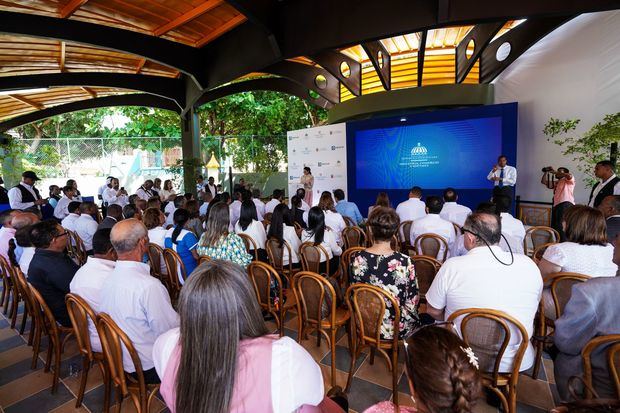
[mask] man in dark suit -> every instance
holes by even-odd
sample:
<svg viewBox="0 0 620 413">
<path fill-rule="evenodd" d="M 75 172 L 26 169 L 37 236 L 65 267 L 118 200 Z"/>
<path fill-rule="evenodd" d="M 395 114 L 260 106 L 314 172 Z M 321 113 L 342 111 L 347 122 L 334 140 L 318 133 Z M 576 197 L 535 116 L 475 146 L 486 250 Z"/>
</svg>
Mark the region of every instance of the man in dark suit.
<svg viewBox="0 0 620 413">
<path fill-rule="evenodd" d="M 111 229 L 115 224 L 123 219 L 122 209 L 120 205 L 116 204 L 113 204 L 108 206 L 107 210 L 107 214 L 106 218 L 102 220 L 100 224 L 98 225 L 97 230 L 106 229 Z"/>
<path fill-rule="evenodd" d="M 598 208 L 603 214 L 606 220 L 607 230 L 607 236 L 608 242 L 612 243 L 615 242 L 617 236 L 620 232 L 620 195 L 610 195 L 605 197 Z"/>
<path fill-rule="evenodd" d="M 620 178 L 615 175 L 615 164 L 608 160 L 603 160 L 596 164 L 594 172 L 596 177 L 599 181 L 593 187 L 589 197 L 588 206 L 597 208 L 606 196 L 620 194 Z"/>
</svg>

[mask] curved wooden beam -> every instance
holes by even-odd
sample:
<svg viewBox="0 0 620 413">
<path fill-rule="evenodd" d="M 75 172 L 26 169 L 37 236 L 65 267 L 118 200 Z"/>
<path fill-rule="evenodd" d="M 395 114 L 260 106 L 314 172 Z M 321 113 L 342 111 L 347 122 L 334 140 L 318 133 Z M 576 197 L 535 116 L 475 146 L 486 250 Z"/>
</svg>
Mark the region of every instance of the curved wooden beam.
<svg viewBox="0 0 620 413">
<path fill-rule="evenodd" d="M 456 47 L 455 68 L 455 83 L 462 83 L 474 66 L 477 60 L 496 34 L 501 30 L 505 23 L 503 20 L 499 22 L 487 23 L 476 25 L 461 41 Z M 474 41 L 474 48 L 471 56 L 467 57 L 467 48 L 470 41 Z"/>
<path fill-rule="evenodd" d="M 306 89 L 314 91 L 324 98 L 332 103 L 339 103 L 340 84 L 337 78 L 326 70 L 320 67 L 289 61 L 281 61 L 262 70 L 263 73 L 268 73 L 287 78 L 298 83 Z M 324 84 L 318 81 L 319 76 L 324 76 Z"/>
<path fill-rule="evenodd" d="M 195 105 L 200 106 L 223 97 L 239 93 L 250 91 L 272 91 L 284 93 L 291 95 L 296 96 L 322 108 L 330 109 L 334 105 L 327 100 L 321 97 L 314 98 L 309 94 L 309 90 L 303 87 L 297 83 L 285 78 L 260 78 L 229 84 L 229 85 L 214 89 L 202 95 Z"/>
<path fill-rule="evenodd" d="M 14 128 L 20 126 L 61 114 L 96 108 L 120 106 L 144 106 L 173 111 L 180 114 L 180 110 L 176 103 L 172 100 L 149 94 L 127 94 L 121 95 L 109 96 L 83 100 L 60 105 L 18 116 L 0 123 L 0 133 Z"/>
</svg>

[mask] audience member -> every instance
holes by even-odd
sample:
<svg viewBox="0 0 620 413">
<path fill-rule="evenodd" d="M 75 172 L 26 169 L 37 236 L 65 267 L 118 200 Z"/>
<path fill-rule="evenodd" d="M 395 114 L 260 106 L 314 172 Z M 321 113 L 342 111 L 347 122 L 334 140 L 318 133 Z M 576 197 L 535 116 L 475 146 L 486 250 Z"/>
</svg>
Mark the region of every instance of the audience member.
<svg viewBox="0 0 620 413">
<path fill-rule="evenodd" d="M 511 201 L 511 199 L 508 195 L 496 194 L 493 199 L 496 206 L 496 211 L 499 215 L 501 220 L 501 232 L 506 238 L 513 253 L 522 254 L 524 253 L 523 242 L 526 232 L 523 223 L 519 220 L 513 217 L 509 212 Z"/>
<path fill-rule="evenodd" d="M 405 341 L 405 357 L 406 375 L 411 395 L 416 408 L 400 407 L 399 413 L 414 413 L 418 412 L 439 413 L 472 413 L 481 393 L 482 386 L 478 362 L 473 350 L 454 333 L 444 328 L 437 326 L 428 326 L 420 329 Z M 391 402 L 385 401 L 369 408 L 363 413 L 392 413 L 397 411 Z"/>
<path fill-rule="evenodd" d="M 129 204 L 125 205 L 122 210 L 122 213 L 123 219 L 129 219 L 134 218 L 141 221 L 142 219 L 142 211 L 134 204 Z"/>
<path fill-rule="evenodd" d="M 401 222 L 408 221 L 414 221 L 425 216 L 426 214 L 426 208 L 425 203 L 421 200 L 422 194 L 422 188 L 415 186 L 411 188 L 409 195 L 409 199 L 399 204 L 396 209 L 396 212 L 399 216 Z"/>
<path fill-rule="evenodd" d="M 437 196 L 428 196 L 426 200 L 426 211 L 427 215 L 414 221 L 411 227 L 410 238 L 411 245 L 416 247 L 417 253 L 422 254 L 421 249 L 416 246 L 415 242 L 418 237 L 424 234 L 433 234 L 438 235 L 446 240 L 448 247 L 447 257 L 454 255 L 452 252 L 455 247 L 456 235 L 454 226 L 451 222 L 440 217 L 440 213 L 442 210 L 442 200 Z M 445 246 L 442 243 L 438 252 L 437 257 L 443 257 Z"/>
<path fill-rule="evenodd" d="M 199 198 L 202 202 L 202 203 L 199 208 L 199 214 L 200 218 L 204 220 L 207 214 L 207 210 L 210 203 L 212 202 L 213 198 L 210 192 L 208 191 L 206 192 L 199 193 Z"/>
<path fill-rule="evenodd" d="M 302 199 L 296 195 L 291 198 L 291 206 L 292 204 L 291 211 L 294 217 L 294 221 L 302 227 L 300 228 L 307 228 L 307 225 L 304 219 L 305 212 L 302 208 Z"/>
<path fill-rule="evenodd" d="M 186 201 L 186 202 L 192 200 L 194 200 L 194 194 L 190 192 L 188 192 L 183 195 L 185 197 Z"/>
<path fill-rule="evenodd" d="M 542 278 L 536 264 L 526 255 L 507 253 L 498 246 L 501 235 L 501 221 L 497 215 L 476 212 L 469 215 L 462 228 L 465 247 L 469 252 L 465 256 L 450 258 L 443 264 L 426 295 L 428 314 L 438 320 L 444 320 L 457 310 L 468 308 L 483 308 L 503 311 L 515 318 L 522 324 L 528 333 L 528 337 L 532 336 L 534 319 L 540 301 L 542 289 Z M 501 372 L 511 371 L 514 355 L 522 339 L 515 326 L 511 326 L 511 339 L 502 359 L 500 367 Z M 532 366 L 534 359 L 533 347 L 530 342 L 518 371 L 524 371 Z"/>
<path fill-rule="evenodd" d="M 149 243 L 152 243 L 162 248 L 165 248 L 165 239 L 167 231 L 163 226 L 165 222 L 165 216 L 161 210 L 154 208 L 147 208 L 143 215 L 143 222 L 148 231 Z M 160 259 L 160 270 L 162 274 L 167 274 L 167 268 L 162 256 Z"/>
<path fill-rule="evenodd" d="M 593 187 L 589 197 L 588 206 L 597 208 L 605 197 L 611 195 L 620 195 L 620 178 L 617 177 L 615 173 L 615 164 L 608 160 L 604 160 L 596 163 L 594 172 L 595 176 L 599 181 Z"/>
<path fill-rule="evenodd" d="M 108 188 L 108 186 L 114 177 L 110 176 L 109 175 L 106 179 L 105 184 L 99 187 L 97 191 L 97 196 L 98 200 L 101 200 L 103 204 L 104 203 L 103 199 L 103 195 L 104 191 Z"/>
<path fill-rule="evenodd" d="M 146 383 L 159 383 L 160 381 L 153 364 L 153 345 L 158 336 L 179 325 L 179 319 L 171 304 L 168 292 L 161 282 L 150 274 L 150 266 L 142 262 L 149 242 L 147 228 L 137 219 L 127 219 L 116 224 L 111 231 L 111 241 L 118 258 L 114 269 L 104 282 L 101 292 L 101 300 L 100 311 L 109 315 L 132 342 L 138 354 Z M 136 377 L 134 364 L 127 350 L 123 346 L 123 360 L 124 370 Z"/>
<path fill-rule="evenodd" d="M 135 205 L 138 210 L 142 212 L 143 212 L 146 210 L 147 206 L 147 201 L 142 199 L 137 199 Z M 158 197 L 154 196 L 156 197 L 151 197 L 156 199 Z"/>
<path fill-rule="evenodd" d="M 76 230 L 76 224 L 77 220 L 80 216 L 80 210 L 81 202 L 73 201 L 68 205 L 67 209 L 69 213 L 61 222 L 61 225 L 66 229 L 75 232 Z"/>
<path fill-rule="evenodd" d="M 154 197 L 150 199 L 147 202 L 146 208 L 154 208 L 160 210 L 162 210 L 162 203 L 159 197 Z"/>
<path fill-rule="evenodd" d="M 458 204 L 458 195 L 455 189 L 451 188 L 447 188 L 444 190 L 443 197 L 444 203 L 440 215 L 441 218 L 461 226 L 463 225 L 468 215 L 472 212 L 471 209 L 463 205 Z"/>
<path fill-rule="evenodd" d="M 241 191 L 235 191 L 233 194 L 234 201 L 229 205 L 230 224 L 233 229 L 239 218 L 242 201 L 242 195 Z"/>
<path fill-rule="evenodd" d="M 298 253 L 301 242 L 294 228 L 294 220 L 290 209 L 285 204 L 278 204 L 274 210 L 267 232 L 267 239 L 275 238 L 282 247 L 285 241 L 286 241 L 290 247 L 290 257 L 288 249 L 284 246 L 283 250 L 283 265 L 288 266 L 290 260 L 292 266 L 297 267 L 299 266 L 299 258 Z"/>
<path fill-rule="evenodd" d="M 68 179 L 66 182 L 65 186 L 69 186 L 74 188 L 75 196 L 77 201 L 81 202 L 83 201 L 81 195 L 81 194 L 78 188 L 77 181 L 73 179 Z"/>
<path fill-rule="evenodd" d="M 140 199 L 137 194 L 133 194 L 128 196 L 128 204 L 130 205 L 134 205 L 135 207 L 136 201 Z"/>
<path fill-rule="evenodd" d="M 40 210 L 40 206 L 46 204 L 48 201 L 42 198 L 37 188 L 34 187 L 35 182 L 40 180 L 34 171 L 25 171 L 22 175 L 22 179 L 20 183 L 8 191 L 8 196 L 11 209 L 22 210 Z"/>
<path fill-rule="evenodd" d="M 343 216 L 349 217 L 357 226 L 364 220 L 356 204 L 352 202 L 345 200 L 345 196 L 344 191 L 340 189 L 333 190 L 333 192 L 336 202 L 335 208 L 337 212 Z"/>
<path fill-rule="evenodd" d="M 346 228 L 346 224 L 341 214 L 336 211 L 333 198 L 330 192 L 324 191 L 319 199 L 318 207 L 325 213 L 325 225 L 332 229 L 339 245 L 343 244 L 341 232 Z M 308 212 L 306 212 L 306 217 L 308 216 Z M 307 218 L 305 222 L 308 222 Z"/>
<path fill-rule="evenodd" d="M 418 284 L 412 260 L 409 256 L 393 250 L 391 246 L 391 239 L 396 234 L 400 221 L 394 209 L 377 206 L 368 218 L 367 225 L 372 235 L 374 241 L 372 245 L 354 256 L 351 263 L 350 278 L 350 283 L 365 283 L 373 285 L 391 293 L 393 297 L 399 304 L 401 313 L 399 323 L 399 337 L 405 337 L 420 325 L 418 314 L 419 301 Z M 383 317 L 381 335 L 382 339 L 392 339 L 394 335 L 395 310 L 391 306 L 387 307 L 390 314 Z"/>
<path fill-rule="evenodd" d="M 108 184 L 106 189 L 102 192 L 102 197 L 104 204 L 108 206 L 114 204 L 120 205 L 122 207 L 129 203 L 127 192 L 124 188 L 119 188 L 119 180 L 116 178 L 111 178 Z"/>
<path fill-rule="evenodd" d="M 216 260 L 201 265 L 182 289 L 179 301 L 180 327 L 169 331 L 157 339 L 153 354 L 156 368 L 162 379 L 161 394 L 171 412 L 211 412 L 250 411 L 261 412 L 280 411 L 285 412 L 306 411 L 306 407 L 321 405 L 318 411 L 329 413 L 344 412 L 324 395 L 323 377 L 318 365 L 304 348 L 288 337 L 279 338 L 270 334 L 264 323 L 254 291 L 246 273 L 239 267 L 223 261 Z"/>
<path fill-rule="evenodd" d="M 61 198 L 61 194 L 60 196 L 61 191 L 60 187 L 57 185 L 50 185 L 49 188 L 49 193 L 48 204 L 53 208 L 55 208 L 58 202 Z"/>
<path fill-rule="evenodd" d="M 9 241 L 15 237 L 16 229 L 13 227 L 12 222 L 21 212 L 21 211 L 11 209 L 0 212 L 0 223 L 2 226 L 0 229 L 0 254 L 8 263 L 9 259 L 8 253 L 9 249 Z"/>
<path fill-rule="evenodd" d="M 111 229 L 115 224 L 123 219 L 123 209 L 117 204 L 112 204 L 106 209 L 107 213 L 106 218 L 104 218 L 98 226 L 98 230 L 105 229 Z"/>
<path fill-rule="evenodd" d="M 379 192 L 377 196 L 375 204 L 369 207 L 368 210 L 368 215 L 369 217 L 372 211 L 375 207 L 379 207 L 392 208 L 389 198 L 386 192 Z"/>
<path fill-rule="evenodd" d="M 202 175 L 199 175 L 196 179 L 196 190 L 197 192 L 204 191 L 205 189 L 206 184 Z"/>
<path fill-rule="evenodd" d="M 226 205 L 230 205 L 231 201 L 231 198 L 230 193 L 226 192 L 222 192 L 220 195 L 220 201 L 226 204 Z"/>
<path fill-rule="evenodd" d="M 568 379 L 573 376 L 583 376 L 583 366 L 581 353 L 587 343 L 595 337 L 620 333 L 620 302 L 618 298 L 620 294 L 620 277 L 604 277 L 590 280 L 573 285 L 571 295 L 560 318 L 555 321 L 554 336 L 554 342 L 559 352 L 554 361 L 554 374 L 560 398 L 567 401 L 571 398 L 568 389 Z M 593 386 L 601 398 L 617 398 L 615 385 L 610 379 L 610 374 L 608 369 L 607 352 L 609 345 L 600 345 L 591 355 L 592 366 Z"/>
<path fill-rule="evenodd" d="M 604 198 L 598 208 L 603 214 L 606 221 L 607 240 L 610 242 L 614 242 L 618 234 L 620 234 L 620 195 L 611 195 Z"/>
<path fill-rule="evenodd" d="M 65 251 L 69 240 L 67 231 L 54 220 L 48 220 L 32 225 L 29 234 L 30 240 L 36 249 L 28 269 L 28 280 L 39 292 L 50 309 L 56 320 L 64 326 L 70 327 L 71 323 L 65 303 L 65 296 L 70 290 L 69 285 L 79 267 L 73 260 L 66 255 Z"/>
<path fill-rule="evenodd" d="M 163 188 L 159 193 L 159 196 L 161 200 L 161 202 L 164 202 L 171 201 L 176 193 L 172 185 L 172 180 L 169 179 L 164 181 Z"/>
<path fill-rule="evenodd" d="M 273 192 L 271 200 L 265 205 L 265 214 L 269 213 L 273 213 L 275 209 L 282 201 L 284 196 L 284 192 L 283 191 L 279 189 L 275 189 Z"/>
<path fill-rule="evenodd" d="M 238 182 L 239 183 L 234 184 L 233 187 L 233 192 L 241 192 L 245 190 L 246 190 L 246 185 L 245 180 L 244 178 L 240 178 Z"/>
<path fill-rule="evenodd" d="M 63 193 L 63 197 L 58 200 L 55 208 L 54 209 L 54 217 L 60 220 L 64 219 L 69 213 L 68 208 L 68 204 L 76 200 L 75 188 L 71 186 L 66 186 L 62 188 Z"/>
<path fill-rule="evenodd" d="M 209 214 L 205 230 L 200 239 L 198 247 L 198 254 L 201 256 L 207 256 L 214 259 L 231 261 L 246 268 L 252 260 L 252 256 L 247 252 L 243 240 L 236 234 L 229 231 L 230 220 L 228 204 L 219 201 L 210 208 Z"/>
<path fill-rule="evenodd" d="M 573 272 L 595 277 L 614 277 L 618 268 L 613 262 L 614 247 L 607 243 L 605 220 L 601 212 L 593 208 L 582 205 L 576 205 L 567 209 L 564 215 L 564 231 L 566 235 L 567 241 L 549 246 L 546 250 L 539 264 L 539 268 L 544 279 L 552 273 L 563 272 Z"/>
<path fill-rule="evenodd" d="M 89 201 L 80 203 L 80 216 L 75 222 L 75 231 L 83 242 L 87 253 L 90 255 L 92 252 L 92 239 L 98 228 L 98 223 L 95 219 L 98 213 L 98 209 L 94 202 L 87 202 Z"/>
<path fill-rule="evenodd" d="M 258 188 L 254 188 L 251 192 L 252 196 L 252 200 L 255 204 L 257 213 L 257 216 L 261 217 L 261 221 L 265 214 L 265 204 L 261 199 L 261 193 L 259 189 Z"/>
<path fill-rule="evenodd" d="M 176 196 L 173 201 L 168 203 L 165 208 L 164 213 L 166 215 L 166 219 L 165 226 L 168 227 L 174 224 L 174 220 L 173 219 L 175 211 L 180 208 L 184 208 L 186 201 L 185 197 L 181 196 Z"/>
<path fill-rule="evenodd" d="M 10 248 L 8 254 L 12 265 L 19 266 L 22 272 L 27 276 L 30 264 L 35 252 L 35 248 L 30 240 L 30 227 L 41 220 L 37 214 L 30 212 L 23 212 L 16 216 L 12 221 L 13 228 L 16 230 L 14 240 L 9 241 Z"/>
<path fill-rule="evenodd" d="M 301 238 L 301 242 L 311 242 L 316 246 L 320 245 L 324 248 L 328 255 L 326 258 L 321 252 L 320 257 L 321 263 L 319 273 L 326 273 L 326 268 L 325 261 L 330 260 L 330 275 L 334 274 L 339 269 L 339 258 L 342 253 L 342 248 L 338 245 L 335 232 L 326 226 L 326 216 L 323 212 L 320 207 L 313 207 L 309 210 L 308 217 L 308 228 L 303 230 Z"/>
<path fill-rule="evenodd" d="M 93 252 L 94 256 L 89 256 L 86 263 L 76 272 L 69 286 L 71 293 L 76 294 L 83 298 L 97 314 L 100 310 L 102 299 L 102 289 L 105 281 L 111 274 L 115 267 L 117 256 L 110 240 L 111 228 L 97 230 L 93 237 Z M 92 350 L 98 352 L 102 352 L 101 343 L 95 326 L 89 319 L 88 326 Z"/>
<path fill-rule="evenodd" d="M 161 178 L 157 177 L 158 178 L 155 178 L 153 182 L 153 187 L 151 188 L 155 193 L 154 197 L 155 196 L 159 197 L 159 195 L 162 189 L 162 182 Z"/>
<path fill-rule="evenodd" d="M 154 184 L 152 180 L 148 179 L 140 187 L 136 192 L 137 197 L 142 200 L 146 201 L 152 197 L 157 195 L 156 191 L 152 189 Z"/>
<path fill-rule="evenodd" d="M 189 276 L 197 266 L 198 262 L 199 256 L 196 250 L 198 243 L 198 239 L 194 233 L 185 228 L 190 218 L 189 212 L 183 208 L 178 208 L 174 214 L 174 226 L 167 230 L 164 241 L 165 248 L 170 248 L 177 252 L 183 263 L 186 271 L 186 275 Z M 179 274 L 179 280 L 182 284 L 184 281 L 181 274 Z"/>
<path fill-rule="evenodd" d="M 261 261 L 267 261 L 267 256 L 265 248 L 266 236 L 266 232 L 264 226 L 258 219 L 255 204 L 250 199 L 242 202 L 240 213 L 240 217 L 238 221 L 235 225 L 235 233 L 240 234 L 244 234 L 250 237 L 256 243 L 258 256 Z M 251 244 L 249 249 L 253 250 L 253 246 Z"/>
<path fill-rule="evenodd" d="M 301 201 L 301 209 L 304 211 L 308 211 L 310 208 L 310 204 L 309 206 L 305 199 L 306 192 L 304 188 L 298 188 L 294 196 L 300 197 Z M 293 206 L 292 202 L 292 198 L 291 196 L 291 201 L 289 202 L 289 206 L 292 210 Z"/>
<path fill-rule="evenodd" d="M 196 235 L 197 238 L 201 238 L 200 237 L 204 231 L 203 222 L 200 218 L 198 200 L 190 200 L 186 202 L 185 207 L 189 214 L 189 219 L 185 227 Z"/>
<path fill-rule="evenodd" d="M 214 178 L 209 176 L 207 185 L 205 187 L 205 192 L 210 192 L 212 197 L 214 198 L 217 194 L 221 192 L 220 185 L 215 186 L 214 182 Z"/>
</svg>

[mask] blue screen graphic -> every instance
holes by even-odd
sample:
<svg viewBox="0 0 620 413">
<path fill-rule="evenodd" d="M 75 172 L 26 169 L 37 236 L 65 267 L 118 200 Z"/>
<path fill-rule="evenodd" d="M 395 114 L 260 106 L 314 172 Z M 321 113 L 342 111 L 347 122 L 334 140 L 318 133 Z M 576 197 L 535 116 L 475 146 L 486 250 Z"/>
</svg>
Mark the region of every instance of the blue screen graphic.
<svg viewBox="0 0 620 413">
<path fill-rule="evenodd" d="M 408 189 L 415 185 L 425 188 L 444 188 L 449 186 L 459 189 L 480 189 L 490 187 L 486 177 L 502 151 L 502 117 L 498 116 L 441 122 L 390 127 L 355 131 L 356 162 L 356 189 Z"/>
</svg>

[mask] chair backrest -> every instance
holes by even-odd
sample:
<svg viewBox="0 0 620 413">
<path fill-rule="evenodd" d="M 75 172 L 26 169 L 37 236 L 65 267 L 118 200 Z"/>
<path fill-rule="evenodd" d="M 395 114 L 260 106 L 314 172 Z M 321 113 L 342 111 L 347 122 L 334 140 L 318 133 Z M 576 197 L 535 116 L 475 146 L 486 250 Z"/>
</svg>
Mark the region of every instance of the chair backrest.
<svg viewBox="0 0 620 413">
<path fill-rule="evenodd" d="M 494 384 L 498 383 L 501 361 L 511 340 L 511 325 L 520 335 L 517 351 L 514 353 L 512 369 L 506 373 L 510 373 L 510 381 L 516 385 L 522 360 L 529 342 L 528 334 L 525 328 L 518 320 L 504 312 L 492 309 L 474 308 L 469 308 L 457 311 L 451 314 L 448 320 L 453 322 L 460 317 L 464 317 L 460 321 L 460 332 L 465 343 L 472 348 L 479 360 L 480 371 L 491 375 Z"/>
<path fill-rule="evenodd" d="M 151 271 L 151 275 L 163 281 L 162 267 L 163 253 L 163 249 L 158 245 L 153 243 L 149 243 L 147 253 L 149 261 Z"/>
<path fill-rule="evenodd" d="M 281 272 L 285 269 L 283 262 L 285 248 L 287 250 L 289 259 L 288 269 L 292 271 L 292 250 L 290 244 L 284 240 L 281 246 L 278 240 L 274 238 L 271 238 L 266 241 L 266 248 L 270 264 L 277 270 L 275 271 Z"/>
<path fill-rule="evenodd" d="M 414 248 L 418 254 L 432 257 L 443 263 L 447 257 L 448 249 L 448 243 L 444 238 L 436 234 L 426 233 L 418 236 L 414 241 Z M 443 245 L 443 252 L 440 258 L 439 255 Z"/>
<path fill-rule="evenodd" d="M 410 235 L 413 222 L 412 220 L 405 220 L 407 221 L 402 221 L 399 225 L 397 233 L 400 239 L 400 242 L 407 243 L 409 242 Z"/>
<path fill-rule="evenodd" d="M 340 284 L 343 288 L 343 291 L 346 291 L 349 283 L 349 274 L 351 262 L 353 255 L 360 251 L 366 250 L 364 247 L 352 247 L 343 251 L 340 257 L 339 267 L 340 267 L 339 275 L 340 277 Z"/>
<path fill-rule="evenodd" d="M 51 310 L 37 289 L 29 283 L 27 283 L 33 300 L 33 317 L 38 318 L 41 327 L 47 334 L 59 337 L 59 329 L 55 318 Z"/>
<path fill-rule="evenodd" d="M 523 242 L 524 251 L 531 256 L 531 252 L 535 251 L 537 247 L 544 244 L 555 243 L 560 242 L 560 236 L 557 230 L 547 226 L 534 226 L 527 229 Z M 528 239 L 531 244 L 532 248 L 529 248 Z"/>
<path fill-rule="evenodd" d="M 363 230 L 356 226 L 348 226 L 343 229 L 342 234 L 342 238 L 344 241 L 344 245 L 345 249 L 356 247 L 364 247 L 366 244 L 366 236 Z"/>
<path fill-rule="evenodd" d="M 70 237 L 70 241 L 71 242 L 67 243 L 72 245 L 71 251 L 73 252 L 73 256 L 77 261 L 78 265 L 82 266 L 86 262 L 87 256 L 85 246 L 82 239 L 75 231 L 71 231 L 67 230 L 68 234 Z"/>
<path fill-rule="evenodd" d="M 173 250 L 169 248 L 163 249 L 163 255 L 167 270 L 168 279 L 168 283 L 171 289 L 169 292 L 171 293 L 171 298 L 177 298 L 181 288 L 181 284 L 179 276 L 180 275 L 184 281 L 187 278 L 184 265 L 179 255 Z"/>
<path fill-rule="evenodd" d="M 399 339 L 400 305 L 391 294 L 382 289 L 372 285 L 363 283 L 357 283 L 350 286 L 345 295 L 347 306 L 352 311 L 357 335 L 360 340 L 364 343 L 369 343 L 377 345 L 381 343 L 381 333 L 384 316 L 388 302 L 394 311 L 393 336 L 392 340 L 394 348 L 397 348 Z"/>
<path fill-rule="evenodd" d="M 254 239 L 250 236 L 246 234 L 242 233 L 238 234 L 237 234 L 243 241 L 247 251 L 250 255 L 254 255 L 255 260 L 258 260 L 258 246 Z"/>
<path fill-rule="evenodd" d="M 302 264 L 302 268 L 304 271 L 308 271 L 321 274 L 320 267 L 322 257 L 325 257 L 325 272 L 328 276 L 330 274 L 329 263 L 329 257 L 328 253 L 322 245 L 315 245 L 311 242 L 304 242 L 300 247 L 300 255 Z"/>
<path fill-rule="evenodd" d="M 198 265 L 200 265 L 206 262 L 210 262 L 211 261 L 211 257 L 204 255 L 203 255 L 199 257 L 198 261 Z"/>
<path fill-rule="evenodd" d="M 555 311 L 555 317 L 558 318 L 561 316 L 566 305 L 570 299 L 573 285 L 580 282 L 584 282 L 591 278 L 591 277 L 582 274 L 565 272 L 561 272 L 549 275 L 545 281 L 545 285 L 550 286 L 551 294 L 553 299 Z"/>
<path fill-rule="evenodd" d="M 303 319 L 310 324 L 317 325 L 323 320 L 329 317 L 331 324 L 335 326 L 336 301 L 337 297 L 334 289 L 327 278 L 316 273 L 305 271 L 296 273 L 294 287 L 299 301 L 301 305 L 302 315 Z"/>
<path fill-rule="evenodd" d="M 91 361 L 93 358 L 89 330 L 89 323 L 93 323 L 93 326 L 96 326 L 96 313 L 85 300 L 78 295 L 70 293 L 65 296 L 65 300 L 69 316 L 70 317 L 74 332 L 80 353 L 85 356 Z"/>
<path fill-rule="evenodd" d="M 453 224 L 452 222 L 455 231 L 455 235 L 458 237 L 461 233 L 461 226 L 453 222 Z"/>
<path fill-rule="evenodd" d="M 103 352 L 110 376 L 110 378 L 116 387 L 120 388 L 123 395 L 128 394 L 128 388 L 123 365 L 123 347 L 128 351 L 135 368 L 135 373 L 141 394 L 146 394 L 146 384 L 143 373 L 142 365 L 137 352 L 134 347 L 132 342 L 109 315 L 105 313 L 99 313 L 97 316 L 97 329 L 101 342 Z"/>
<path fill-rule="evenodd" d="M 435 258 L 423 255 L 416 255 L 411 257 L 414 264 L 416 277 L 418 282 L 419 295 L 424 298 L 442 264 L 437 260 Z"/>
<path fill-rule="evenodd" d="M 592 354 L 599 351 L 601 346 L 606 347 L 602 350 L 607 352 L 607 366 L 611 379 L 616 391 L 616 397 L 620 400 L 620 378 L 619 374 L 620 368 L 620 334 L 615 334 L 611 335 L 605 335 L 596 337 L 590 340 L 584 347 L 581 352 L 584 374 L 584 381 L 593 388 L 593 379 Z M 589 391 L 586 390 L 587 397 L 592 397 Z"/>
<path fill-rule="evenodd" d="M 274 299 L 271 297 L 272 285 L 276 285 L 278 293 L 278 302 L 281 306 L 283 302 L 283 288 L 281 278 L 273 267 L 268 264 L 258 261 L 252 261 L 249 265 L 247 271 L 257 297 L 258 302 L 262 309 L 271 312 L 275 311 Z"/>
<path fill-rule="evenodd" d="M 19 293 L 23 299 L 25 304 L 25 308 L 28 314 L 33 314 L 33 309 L 36 308 L 34 299 L 31 293 L 25 276 L 19 267 L 13 267 L 13 273 L 12 271 L 14 285 L 17 285 Z"/>
<path fill-rule="evenodd" d="M 535 248 L 531 256 L 534 261 L 534 262 L 538 263 L 541 261 L 546 250 L 549 246 L 556 244 L 557 243 L 553 242 L 551 243 L 547 243 L 539 245 Z"/>
<path fill-rule="evenodd" d="M 357 225 L 355 223 L 350 217 L 342 215 L 343 219 L 347 227 L 353 227 Z"/>
</svg>

